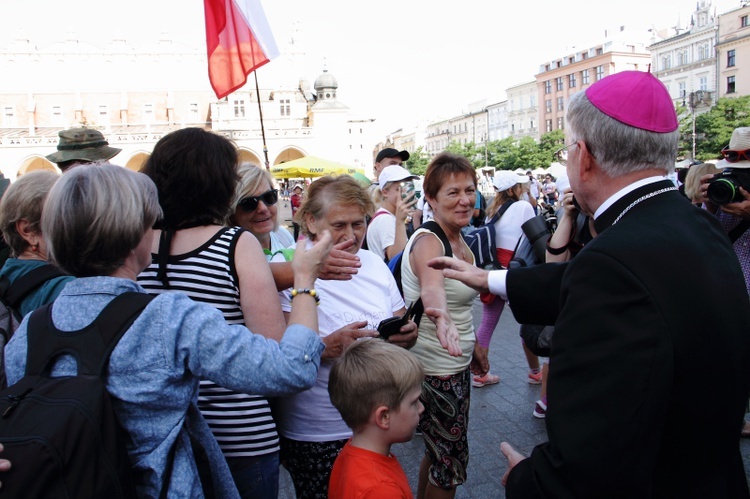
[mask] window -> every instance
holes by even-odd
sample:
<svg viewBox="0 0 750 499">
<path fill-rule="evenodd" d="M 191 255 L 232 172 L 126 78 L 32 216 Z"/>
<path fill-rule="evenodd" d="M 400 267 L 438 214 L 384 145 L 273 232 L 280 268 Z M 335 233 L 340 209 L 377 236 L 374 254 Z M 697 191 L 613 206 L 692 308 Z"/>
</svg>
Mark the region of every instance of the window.
<svg viewBox="0 0 750 499">
<path fill-rule="evenodd" d="M 708 58 L 709 57 L 708 52 L 708 44 L 702 44 L 698 46 L 698 60 L 703 60 Z"/>
<path fill-rule="evenodd" d="M 534 108 L 536 107 L 536 95 L 534 94 L 530 96 L 529 101 L 529 107 Z"/>
<path fill-rule="evenodd" d="M 707 85 L 707 77 L 700 77 L 699 80 L 699 90 L 706 91 L 708 90 Z"/>
<path fill-rule="evenodd" d="M 562 77 L 558 77 L 557 79 L 556 77 L 556 87 L 557 91 L 562 91 L 564 87 L 563 86 L 563 79 Z"/>
<path fill-rule="evenodd" d="M 671 55 L 666 55 L 662 57 L 662 65 L 661 69 L 664 70 L 670 69 L 672 65 Z"/>
<path fill-rule="evenodd" d="M 545 101 L 546 109 L 546 113 L 551 113 L 552 111 L 552 103 L 551 99 L 549 99 Z"/>
<path fill-rule="evenodd" d="M 552 91 L 551 81 L 550 80 L 546 80 L 548 81 L 545 81 L 545 94 L 550 94 Z"/>
<path fill-rule="evenodd" d="M 551 119 L 547 119 L 546 121 L 545 128 L 546 133 L 551 132 L 552 132 L 552 121 Z"/>
<path fill-rule="evenodd" d="M 290 99 L 282 99 L 278 102 L 280 102 L 280 115 L 283 116 L 291 116 L 291 112 Z"/>
<path fill-rule="evenodd" d="M 678 65 L 684 65 L 688 63 L 687 56 L 687 51 L 679 51 L 677 55 L 678 57 Z"/>
<path fill-rule="evenodd" d="M 748 19 L 748 15 L 745 15 L 740 17 L 740 23 L 741 27 L 747 27 L 749 24 Z"/>
<path fill-rule="evenodd" d="M 198 103 L 189 103 L 188 108 L 188 118 L 190 122 L 195 122 L 199 121 L 199 108 Z"/>
<path fill-rule="evenodd" d="M 99 105 L 98 108 L 98 115 L 99 123 L 102 124 L 109 124 L 109 117 L 108 106 L 106 105 Z"/>
<path fill-rule="evenodd" d="M 153 104 L 149 103 L 145 103 L 147 104 L 144 104 L 144 122 L 147 123 L 153 123 L 154 121 L 154 108 Z"/>
<path fill-rule="evenodd" d="M 564 129 L 564 118 L 562 117 L 558 117 L 557 120 L 557 129 Z"/>
<path fill-rule="evenodd" d="M 727 94 L 734 93 L 735 91 L 735 76 L 731 76 L 727 77 L 727 88 L 726 92 Z"/>
<path fill-rule="evenodd" d="M 595 80 L 598 81 L 604 78 L 604 66 L 597 66 L 596 69 L 596 73 Z"/>
<path fill-rule="evenodd" d="M 558 97 L 557 100 L 557 111 L 563 111 L 564 109 L 564 98 L 562 97 Z"/>
<path fill-rule="evenodd" d="M 568 61 L 570 65 L 571 64 L 575 63 L 575 57 L 569 57 Z"/>
<path fill-rule="evenodd" d="M 584 60 L 588 59 L 588 54 L 587 52 L 583 52 L 582 54 L 581 52 L 581 59 Z"/>
<path fill-rule="evenodd" d="M 597 48 L 595 52 L 596 52 L 596 55 L 602 55 L 603 53 L 603 48 L 599 47 L 600 48 Z"/>
<path fill-rule="evenodd" d="M 684 97 L 686 94 L 686 83 L 684 82 L 679 82 L 678 85 L 679 97 Z"/>
<path fill-rule="evenodd" d="M 236 99 L 233 101 L 234 117 L 237 118 L 245 118 L 245 103 L 244 99 Z"/>
<path fill-rule="evenodd" d="M 735 65 L 735 50 L 733 49 L 727 51 L 727 67 L 734 67 Z"/>
<path fill-rule="evenodd" d="M 13 106 L 5 106 L 3 112 L 3 127 L 16 127 L 16 120 L 14 108 Z"/>
<path fill-rule="evenodd" d="M 575 88 L 576 86 L 576 77 L 575 73 L 573 73 L 569 75 L 569 88 Z"/>
<path fill-rule="evenodd" d="M 56 126 L 65 126 L 62 109 L 62 107 L 58 105 L 54 105 L 56 106 L 52 106 L 52 124 Z"/>
<path fill-rule="evenodd" d="M 535 123 L 533 117 L 530 121 L 530 129 L 533 130 L 535 129 Z"/>
<path fill-rule="evenodd" d="M 589 70 L 583 70 L 581 73 L 582 85 L 586 85 L 589 84 Z"/>
</svg>

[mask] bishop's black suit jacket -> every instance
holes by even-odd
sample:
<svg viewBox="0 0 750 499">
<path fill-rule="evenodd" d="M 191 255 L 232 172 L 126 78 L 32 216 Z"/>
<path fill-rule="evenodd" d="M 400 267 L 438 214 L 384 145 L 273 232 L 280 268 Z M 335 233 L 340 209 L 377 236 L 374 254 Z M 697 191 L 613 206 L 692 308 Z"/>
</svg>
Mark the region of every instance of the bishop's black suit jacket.
<svg viewBox="0 0 750 499">
<path fill-rule="evenodd" d="M 667 181 L 643 186 L 618 201 L 596 220 L 598 235 L 568 264 L 540 266 L 509 271 L 506 281 L 510 305 L 518 322 L 555 324 L 550 364 L 547 420 L 548 442 L 539 446 L 509 474 L 507 498 L 748 498 L 748 489 L 739 449 L 739 435 L 750 390 L 750 302 L 737 258 L 726 236 L 713 216 L 695 207 L 673 190 L 637 202 L 614 226 L 613 221 L 634 201 L 672 184 Z M 551 305 L 540 310 L 540 300 Z"/>
</svg>

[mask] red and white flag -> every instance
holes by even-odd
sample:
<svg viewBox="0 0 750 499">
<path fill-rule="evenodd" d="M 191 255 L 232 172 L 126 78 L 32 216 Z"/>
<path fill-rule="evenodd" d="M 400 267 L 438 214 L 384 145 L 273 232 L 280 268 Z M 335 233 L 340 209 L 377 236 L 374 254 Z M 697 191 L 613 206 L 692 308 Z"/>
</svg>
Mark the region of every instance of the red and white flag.
<svg viewBox="0 0 750 499">
<path fill-rule="evenodd" d="M 204 0 L 209 77 L 217 98 L 221 99 L 244 85 L 247 80 L 247 75 L 277 56 L 279 52 L 264 13 L 260 0 Z"/>
</svg>

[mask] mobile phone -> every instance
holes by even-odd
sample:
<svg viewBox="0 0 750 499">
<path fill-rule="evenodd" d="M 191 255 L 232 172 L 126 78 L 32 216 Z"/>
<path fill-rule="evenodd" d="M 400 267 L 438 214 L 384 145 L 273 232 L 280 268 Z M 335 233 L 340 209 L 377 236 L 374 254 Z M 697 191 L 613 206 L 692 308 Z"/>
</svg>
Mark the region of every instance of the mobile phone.
<svg viewBox="0 0 750 499">
<path fill-rule="evenodd" d="M 395 334 L 399 334 L 401 327 L 407 324 L 412 318 L 418 326 L 423 311 L 423 307 L 421 299 L 419 299 L 410 305 L 403 316 L 396 316 L 385 319 L 379 323 L 377 329 L 381 339 L 387 340 L 391 336 Z"/>
<path fill-rule="evenodd" d="M 415 192 L 415 187 L 413 182 L 409 181 L 405 182 L 401 182 L 401 194 L 402 200 L 407 200 L 411 195 L 411 194 Z"/>
</svg>

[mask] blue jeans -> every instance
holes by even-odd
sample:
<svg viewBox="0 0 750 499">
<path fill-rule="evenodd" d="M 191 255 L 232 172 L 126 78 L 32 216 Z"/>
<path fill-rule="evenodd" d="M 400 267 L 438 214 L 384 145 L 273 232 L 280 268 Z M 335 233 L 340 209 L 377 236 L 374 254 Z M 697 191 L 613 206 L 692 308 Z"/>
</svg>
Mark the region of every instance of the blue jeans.
<svg viewBox="0 0 750 499">
<path fill-rule="evenodd" d="M 226 458 L 240 496 L 244 499 L 256 498 L 261 499 L 277 499 L 279 487 L 279 452 L 259 456 L 249 457 Z"/>
</svg>

